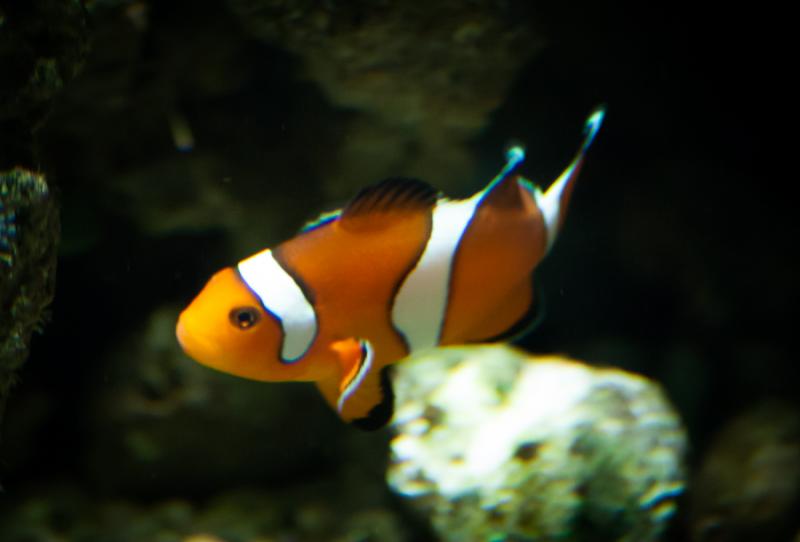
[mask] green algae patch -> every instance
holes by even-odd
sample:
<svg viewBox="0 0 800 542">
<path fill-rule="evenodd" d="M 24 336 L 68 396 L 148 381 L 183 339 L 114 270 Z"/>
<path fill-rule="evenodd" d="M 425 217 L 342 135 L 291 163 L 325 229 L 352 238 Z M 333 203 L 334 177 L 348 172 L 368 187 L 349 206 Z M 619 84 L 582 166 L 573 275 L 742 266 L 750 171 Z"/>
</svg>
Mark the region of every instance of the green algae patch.
<svg viewBox="0 0 800 542">
<path fill-rule="evenodd" d="M 0 172 L 0 417 L 7 392 L 14 381 L 16 372 L 27 357 L 31 334 L 42 325 L 44 312 L 54 296 L 56 261 L 56 248 L 60 230 L 58 210 L 44 176 L 21 168 L 16 168 L 10 171 Z"/>
</svg>

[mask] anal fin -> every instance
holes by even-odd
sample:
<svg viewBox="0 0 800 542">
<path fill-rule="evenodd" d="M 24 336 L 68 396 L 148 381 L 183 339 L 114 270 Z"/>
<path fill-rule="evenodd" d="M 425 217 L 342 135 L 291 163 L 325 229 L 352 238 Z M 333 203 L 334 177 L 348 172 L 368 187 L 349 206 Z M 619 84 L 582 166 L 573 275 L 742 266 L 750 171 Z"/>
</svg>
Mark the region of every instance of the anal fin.
<svg viewBox="0 0 800 542">
<path fill-rule="evenodd" d="M 366 340 L 352 338 L 334 342 L 331 346 L 339 359 L 342 367 L 341 375 L 337 382 L 329 381 L 318 383 L 318 387 L 331 405 L 343 420 L 365 430 L 376 430 L 387 424 L 393 413 L 393 395 L 387 367 L 378 367 L 375 361 L 375 352 L 370 342 Z"/>
</svg>

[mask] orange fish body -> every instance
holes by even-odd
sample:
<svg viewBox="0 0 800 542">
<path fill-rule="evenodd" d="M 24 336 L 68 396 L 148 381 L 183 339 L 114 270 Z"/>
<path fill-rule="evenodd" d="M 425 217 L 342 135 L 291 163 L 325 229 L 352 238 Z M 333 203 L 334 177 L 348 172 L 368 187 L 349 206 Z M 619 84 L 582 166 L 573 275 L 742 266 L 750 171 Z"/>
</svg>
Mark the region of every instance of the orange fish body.
<svg viewBox="0 0 800 542">
<path fill-rule="evenodd" d="M 571 164 L 544 194 L 513 173 L 525 155 L 519 147 L 510 150 L 506 166 L 486 188 L 466 200 L 447 200 L 425 183 L 410 179 L 389 179 L 361 191 L 346 207 L 305 227 L 297 236 L 218 272 L 179 317 L 177 336 L 187 354 L 204 365 L 246 378 L 265 381 L 313 381 L 342 419 L 368 429 L 380 427 L 391 417 L 393 396 L 385 368 L 415 351 L 435 346 L 496 340 L 523 329 L 534 313 L 533 271 L 553 243 L 584 156 L 602 121 L 604 112 L 598 108 L 587 121 L 585 142 Z"/>
</svg>

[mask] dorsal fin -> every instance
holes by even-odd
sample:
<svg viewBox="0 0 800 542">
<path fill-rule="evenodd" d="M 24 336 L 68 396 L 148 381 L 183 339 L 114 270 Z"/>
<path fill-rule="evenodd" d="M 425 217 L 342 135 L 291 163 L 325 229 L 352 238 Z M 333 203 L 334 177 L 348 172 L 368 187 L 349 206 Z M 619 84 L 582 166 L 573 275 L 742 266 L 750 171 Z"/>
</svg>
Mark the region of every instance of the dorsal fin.
<svg viewBox="0 0 800 542">
<path fill-rule="evenodd" d="M 521 206 L 522 200 L 520 193 L 520 177 L 516 172 L 518 165 L 524 161 L 525 157 L 525 150 L 520 146 L 517 145 L 510 148 L 506 151 L 506 163 L 502 169 L 484 190 L 483 202 L 489 202 L 493 205 L 501 207 L 516 208 Z"/>
<path fill-rule="evenodd" d="M 427 183 L 417 179 L 397 177 L 387 179 L 363 189 L 343 208 L 340 218 L 340 223 L 346 228 L 359 227 L 363 224 L 375 224 L 373 220 L 379 223 L 395 213 L 425 211 L 430 209 L 435 205 L 438 195 L 437 191 Z"/>
</svg>

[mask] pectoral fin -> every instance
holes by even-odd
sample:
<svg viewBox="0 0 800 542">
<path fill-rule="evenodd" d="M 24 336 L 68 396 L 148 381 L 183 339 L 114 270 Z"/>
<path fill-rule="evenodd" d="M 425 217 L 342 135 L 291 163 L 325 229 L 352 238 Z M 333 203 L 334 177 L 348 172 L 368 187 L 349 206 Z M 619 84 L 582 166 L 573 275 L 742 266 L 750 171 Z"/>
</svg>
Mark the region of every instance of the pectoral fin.
<svg viewBox="0 0 800 542">
<path fill-rule="evenodd" d="M 393 412 L 393 395 L 386 368 L 378 367 L 375 361 L 375 353 L 370 341 L 351 338 L 331 344 L 331 348 L 337 355 L 343 368 L 338 382 L 328 381 L 318 383 L 319 388 L 330 404 L 335 408 L 342 419 L 366 430 L 376 430 L 388 422 Z"/>
</svg>

